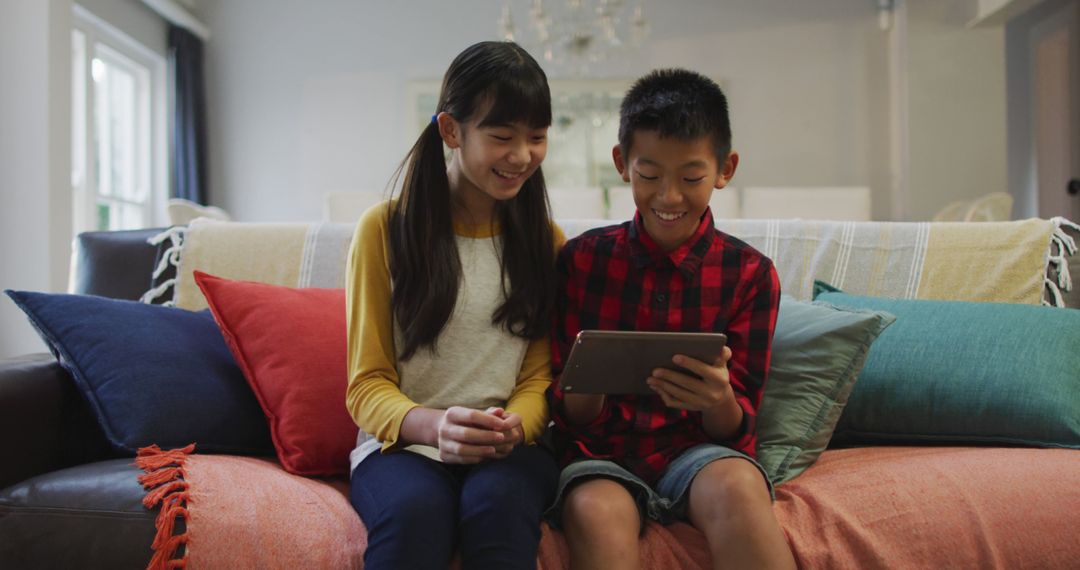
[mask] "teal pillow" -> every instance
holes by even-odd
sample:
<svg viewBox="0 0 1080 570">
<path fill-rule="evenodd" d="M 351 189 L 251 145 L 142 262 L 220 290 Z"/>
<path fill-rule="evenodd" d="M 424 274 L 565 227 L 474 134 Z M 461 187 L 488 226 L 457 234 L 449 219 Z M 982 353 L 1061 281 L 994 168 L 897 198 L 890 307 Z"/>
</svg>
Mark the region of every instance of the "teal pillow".
<svg viewBox="0 0 1080 570">
<path fill-rule="evenodd" d="M 757 458 L 775 484 L 791 479 L 812 465 L 827 446 L 871 345 L 881 332 L 893 322 L 894 316 L 881 311 L 844 309 L 824 303 L 799 302 L 784 294 L 781 299 L 774 337 L 771 365 L 758 417 L 758 437 Z"/>
<path fill-rule="evenodd" d="M 850 295 L 840 292 L 822 292 L 816 299 L 844 306 L 887 311 L 897 316 L 896 322 L 875 343 L 836 430 L 834 441 L 846 444 L 883 443 L 1004 444 L 1080 448 L 1080 310 L 1028 305 L 920 300 L 896 300 Z"/>
</svg>

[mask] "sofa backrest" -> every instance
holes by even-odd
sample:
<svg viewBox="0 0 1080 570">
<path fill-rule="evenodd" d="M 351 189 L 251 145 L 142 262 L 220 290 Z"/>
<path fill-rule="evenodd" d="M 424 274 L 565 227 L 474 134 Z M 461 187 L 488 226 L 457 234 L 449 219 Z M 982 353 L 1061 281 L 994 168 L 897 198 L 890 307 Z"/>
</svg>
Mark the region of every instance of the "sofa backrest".
<svg viewBox="0 0 1080 570">
<path fill-rule="evenodd" d="M 152 285 L 152 273 L 161 254 L 160 246 L 149 243 L 150 239 L 162 232 L 165 228 L 116 231 L 93 231 L 80 233 L 73 242 L 68 293 L 94 295 L 127 300 L 138 300 Z"/>
<path fill-rule="evenodd" d="M 1080 306 L 1080 300 L 1068 277 L 1079 270 L 1080 255 L 1065 255 L 1074 248 L 1078 229 L 1063 221 L 1034 219 L 1010 222 L 964 223 L 928 222 L 844 222 L 793 220 L 717 220 L 718 228 L 753 245 L 775 261 L 784 291 L 801 300 L 811 297 L 814 280 L 822 280 L 851 293 L 896 298 L 936 299 Z M 191 275 L 195 269 L 223 277 L 298 287 L 344 287 L 345 260 L 354 228 L 353 224 L 286 224 L 219 222 L 198 219 L 185 231 L 173 297 L 176 306 L 196 310 L 207 306 Z M 559 224 L 569 238 L 597 226 L 611 224 L 609 220 L 560 220 Z"/>
</svg>

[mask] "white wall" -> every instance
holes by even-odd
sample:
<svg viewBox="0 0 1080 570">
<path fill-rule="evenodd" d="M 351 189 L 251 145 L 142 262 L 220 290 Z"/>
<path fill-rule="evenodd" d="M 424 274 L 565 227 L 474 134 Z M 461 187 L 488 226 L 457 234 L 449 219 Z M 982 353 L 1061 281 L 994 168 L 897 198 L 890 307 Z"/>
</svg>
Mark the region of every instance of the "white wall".
<svg viewBox="0 0 1080 570">
<path fill-rule="evenodd" d="M 165 21 L 150 9 L 140 0 L 75 0 L 75 2 L 88 10 L 96 16 L 107 22 L 149 49 L 162 56 L 167 58 L 167 25 Z"/>
<path fill-rule="evenodd" d="M 1007 190 L 1005 48 L 1003 27 L 967 29 L 969 13 L 962 3 L 933 0 L 906 0 L 907 29 L 908 135 L 909 170 L 906 203 L 907 219 L 924 220 L 952 201 L 974 198 L 985 193 Z"/>
<path fill-rule="evenodd" d="M 907 138 L 898 138 L 890 123 L 889 33 L 878 30 L 876 4 L 873 0 L 725 0 L 673 0 L 645 3 L 652 28 L 649 51 L 611 76 L 635 76 L 657 66 L 684 65 L 723 80 L 732 104 L 736 147 L 744 157 L 735 185 L 869 185 L 873 191 L 873 217 L 892 218 L 895 146 L 902 143 L 909 158 L 908 191 L 897 202 L 904 219 L 925 219 L 947 202 L 1005 188 L 1004 32 L 1000 26 L 966 30 L 971 5 L 933 0 L 897 0 L 905 16 L 904 76 L 909 86 Z M 407 80 L 439 78 L 452 57 L 471 42 L 496 37 L 499 4 L 485 0 L 389 2 L 254 0 L 203 0 L 190 4 L 213 31 L 207 54 L 212 200 L 243 220 L 318 220 L 322 195 L 327 191 L 382 189 L 411 142 L 404 128 Z M 70 0 L 7 0 L 0 9 L 0 205 L 0 288 L 64 290 L 70 245 Z M 138 0 L 85 0 L 84 5 L 157 51 L 164 50 L 164 28 Z M 0 299 L 0 357 L 41 347 L 11 302 Z M 529 2 L 514 0 L 520 26 Z M 557 69 L 548 69 L 553 79 L 565 76 Z"/>
<path fill-rule="evenodd" d="M 322 194 L 330 191 L 383 189 L 411 142 L 404 126 L 407 80 L 439 78 L 454 55 L 472 42 L 496 37 L 500 3 L 478 0 L 447 2 L 290 2 L 283 0 L 233 0 L 198 3 L 200 17 L 212 30 L 207 62 L 210 133 L 211 200 L 241 220 L 318 220 Z M 651 50 L 618 75 L 636 76 L 657 66 L 683 65 L 723 80 L 731 100 L 735 145 L 743 157 L 735 185 L 869 185 L 874 189 L 874 217 L 888 218 L 890 177 L 888 111 L 887 34 L 877 28 L 876 4 L 869 0 L 732 0 L 723 2 L 677 0 L 645 3 L 651 26 Z M 514 4 L 519 26 L 528 10 L 528 2 L 517 0 Z M 559 70 L 549 69 L 550 77 L 561 77 Z"/>
<path fill-rule="evenodd" d="M 66 290 L 72 238 L 71 143 L 71 50 L 72 0 L 6 0 L 0 7 L 0 77 L 4 78 L 0 94 L 0 288 L 60 292 Z M 159 53 L 165 53 L 165 25 L 138 0 L 80 0 L 80 4 Z M 0 358 L 46 350 L 20 310 L 5 296 L 0 299 Z"/>
<path fill-rule="evenodd" d="M 1044 0 L 965 0 L 969 5 L 970 19 L 972 24 L 981 25 L 1001 25 L 1031 9 Z"/>
<path fill-rule="evenodd" d="M 1039 23 L 1075 0 L 1045 0 L 1027 12 L 1009 21 L 1005 27 L 1006 38 L 1008 122 L 1008 176 L 1009 190 L 1015 198 L 1014 213 L 1016 217 L 1035 217 L 1039 215 L 1039 193 L 1036 164 L 1035 125 L 1035 110 L 1033 104 L 1032 35 Z M 1080 85 L 1080 79 L 1073 79 Z"/>
<path fill-rule="evenodd" d="M 71 220 L 70 164 L 70 0 L 13 0 L 4 3 L 0 27 L 0 76 L 4 79 L 0 93 L 0 268 L 0 288 L 61 291 L 66 286 Z M 19 309 L 5 297 L 0 300 L 0 358 L 45 349 Z"/>
</svg>

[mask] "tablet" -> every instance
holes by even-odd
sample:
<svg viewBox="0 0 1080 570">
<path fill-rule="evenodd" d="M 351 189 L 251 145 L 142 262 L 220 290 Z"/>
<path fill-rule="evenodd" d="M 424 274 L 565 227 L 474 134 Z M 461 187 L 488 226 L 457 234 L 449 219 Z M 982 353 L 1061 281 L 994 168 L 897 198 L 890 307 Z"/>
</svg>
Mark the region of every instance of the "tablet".
<svg viewBox="0 0 1080 570">
<path fill-rule="evenodd" d="M 706 362 L 714 362 L 721 354 L 726 342 L 726 335 L 718 333 L 614 331 L 583 330 L 578 335 L 572 347 L 560 380 L 563 391 L 567 393 L 598 394 L 655 394 L 645 382 L 655 368 L 665 368 L 679 371 L 692 376 L 697 375 L 672 363 L 673 355 L 682 354 Z"/>
</svg>

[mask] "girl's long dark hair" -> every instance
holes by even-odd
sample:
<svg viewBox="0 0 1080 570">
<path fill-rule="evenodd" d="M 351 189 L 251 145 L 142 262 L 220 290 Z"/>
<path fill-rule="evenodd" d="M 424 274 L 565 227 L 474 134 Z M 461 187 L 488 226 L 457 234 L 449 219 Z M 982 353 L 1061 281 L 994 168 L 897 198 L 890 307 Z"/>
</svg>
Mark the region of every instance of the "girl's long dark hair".
<svg viewBox="0 0 1080 570">
<path fill-rule="evenodd" d="M 462 271 L 452 226 L 449 182 L 441 137 L 436 123 L 429 123 L 397 171 L 405 174 L 400 194 L 389 213 L 390 267 L 393 284 L 392 306 L 394 317 L 404 336 L 404 346 L 398 347 L 400 360 L 409 360 L 420 347 L 436 347 L 437 339 L 452 314 L 457 301 Z M 520 337 L 535 339 L 547 334 L 554 301 L 554 247 L 548 199 L 542 171 L 538 168 L 514 198 L 496 204 L 496 218 L 502 228 L 501 268 L 505 301 L 492 313 L 492 323 Z M 446 112 L 461 124 L 471 120 L 478 109 L 490 107 L 479 125 L 523 123 L 537 129 L 550 126 L 552 118 L 549 89 L 545 73 L 528 53 L 512 42 L 482 42 L 468 47 L 452 62 L 444 77 L 436 112 Z"/>
</svg>

